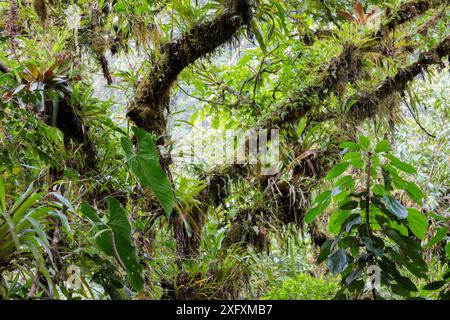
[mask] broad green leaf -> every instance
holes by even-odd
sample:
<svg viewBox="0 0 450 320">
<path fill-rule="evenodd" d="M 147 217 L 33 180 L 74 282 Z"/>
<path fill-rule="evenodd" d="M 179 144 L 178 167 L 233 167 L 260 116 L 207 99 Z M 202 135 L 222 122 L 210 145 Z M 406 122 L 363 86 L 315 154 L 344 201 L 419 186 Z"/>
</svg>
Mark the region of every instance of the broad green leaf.
<svg viewBox="0 0 450 320">
<path fill-rule="evenodd" d="M 359 202 L 354 200 L 351 200 L 339 206 L 339 209 L 342 210 L 350 210 L 354 209 L 358 207 Z"/>
<path fill-rule="evenodd" d="M 383 196 L 382 200 L 386 207 L 389 212 L 390 212 L 396 216 L 400 219 L 405 219 L 408 215 L 408 210 L 397 200 L 391 196 L 387 195 Z"/>
<path fill-rule="evenodd" d="M 375 148 L 375 152 L 378 153 L 389 151 L 391 147 L 389 142 L 386 140 L 380 140 L 382 141 L 378 142 Z"/>
<path fill-rule="evenodd" d="M 328 200 L 329 200 L 330 196 L 332 195 L 332 191 L 328 190 L 321 193 L 314 199 L 314 203 L 317 204 L 321 204 Z"/>
<path fill-rule="evenodd" d="M 389 227 L 396 230 L 397 231 L 402 235 L 404 236 L 408 236 L 409 234 L 408 228 L 403 225 L 391 220 L 390 222 L 389 220 Z"/>
<path fill-rule="evenodd" d="M 303 132 L 306 127 L 307 123 L 307 117 L 303 117 L 299 122 L 297 128 L 297 136 L 299 137 L 301 136 Z"/>
<path fill-rule="evenodd" d="M 390 166 L 383 166 L 382 169 L 382 173 L 384 185 L 384 189 L 387 190 L 392 190 L 392 172 L 389 170 Z"/>
<path fill-rule="evenodd" d="M 417 172 L 415 168 L 412 166 L 404 162 L 392 155 L 385 155 L 385 157 L 389 159 L 391 161 L 391 165 L 392 165 L 401 170 L 405 172 L 410 174 L 415 173 Z"/>
<path fill-rule="evenodd" d="M 350 152 L 346 153 L 343 157 L 343 160 L 345 161 L 352 160 L 356 160 L 354 159 L 360 160 L 361 158 L 361 153 L 357 152 Z"/>
<path fill-rule="evenodd" d="M 422 200 L 424 197 L 424 195 L 420 188 L 414 183 L 412 182 L 406 182 L 405 188 L 411 198 L 417 203 L 421 205 L 422 204 Z"/>
<path fill-rule="evenodd" d="M 447 282 L 443 280 L 439 281 L 435 281 L 428 284 L 423 287 L 424 290 L 432 291 L 437 290 L 444 286 Z"/>
<path fill-rule="evenodd" d="M 378 238 L 374 237 L 363 237 L 362 239 L 368 251 L 373 253 L 375 256 L 382 257 L 384 254 L 384 244 L 382 240 Z"/>
<path fill-rule="evenodd" d="M 386 255 L 382 257 L 378 262 L 379 267 L 385 272 L 394 278 L 401 277 L 401 275 L 394 262 L 392 261 L 386 256 Z"/>
<path fill-rule="evenodd" d="M 418 290 L 416 286 L 409 278 L 402 276 L 397 276 L 399 277 L 395 277 L 395 279 L 399 285 L 400 285 L 406 290 L 410 292 L 417 292 Z"/>
<path fill-rule="evenodd" d="M 343 248 L 347 248 L 351 250 L 351 254 L 356 257 L 359 253 L 360 249 L 360 243 L 358 239 L 356 237 L 352 236 L 345 236 L 340 242 L 340 247 Z"/>
<path fill-rule="evenodd" d="M 338 164 L 334 167 L 334 168 L 330 170 L 326 176 L 327 181 L 328 180 L 331 180 L 339 176 L 343 173 L 344 173 L 347 168 L 348 168 L 349 164 L 348 162 L 342 162 Z"/>
<path fill-rule="evenodd" d="M 328 230 L 333 234 L 337 235 L 341 229 L 343 223 L 344 223 L 351 213 L 351 211 L 338 210 L 330 216 L 329 222 L 328 225 Z"/>
<path fill-rule="evenodd" d="M 361 153 L 357 152 L 347 152 L 343 157 L 343 161 L 346 161 L 350 163 L 353 167 L 358 168 L 360 169 L 364 167 L 364 161 L 362 160 Z"/>
<path fill-rule="evenodd" d="M 128 165 L 130 169 L 138 178 L 142 185 L 149 187 L 153 191 L 163 207 L 168 217 L 171 213 L 174 200 L 173 191 L 170 183 L 164 171 L 161 167 L 159 161 L 159 155 L 157 151 L 155 142 L 156 138 L 151 134 L 142 129 L 133 126 L 133 131 L 137 138 L 138 148 L 137 154 L 134 152 L 131 140 L 127 137 L 121 138 L 121 143 L 126 155 Z"/>
<path fill-rule="evenodd" d="M 352 176 L 348 175 L 347 175 L 340 178 L 335 182 L 335 186 L 338 186 L 343 187 L 349 185 L 350 183 L 354 184 L 354 179 Z"/>
<path fill-rule="evenodd" d="M 382 185 L 378 184 L 377 184 L 373 186 L 372 189 L 373 192 L 381 196 L 389 195 L 388 194 L 388 193 L 384 188 Z"/>
<path fill-rule="evenodd" d="M 331 200 L 331 196 L 332 192 L 331 190 L 327 190 L 318 195 L 314 200 L 315 206 L 309 209 L 305 216 L 304 220 L 307 224 L 308 223 L 312 222 L 316 216 L 320 215 L 328 206 Z"/>
<path fill-rule="evenodd" d="M 334 197 L 338 196 L 342 193 L 343 189 L 341 187 L 337 186 L 338 187 L 333 188 L 331 192 L 331 196 Z"/>
<path fill-rule="evenodd" d="M 83 215 L 84 215 L 93 222 L 96 223 L 101 223 L 101 219 L 100 218 L 97 214 L 96 210 L 92 207 L 86 202 L 83 202 L 80 207 L 80 210 Z"/>
<path fill-rule="evenodd" d="M 329 269 L 331 273 L 340 273 L 344 271 L 347 268 L 348 264 L 348 257 L 344 249 L 338 249 L 338 250 L 329 256 L 327 260 L 327 266 Z"/>
<path fill-rule="evenodd" d="M 319 215 L 327 208 L 330 201 L 331 200 L 327 200 L 327 201 L 312 208 L 308 210 L 308 211 L 305 216 L 304 221 L 307 223 L 311 223 L 314 219 L 315 217 Z"/>
<path fill-rule="evenodd" d="M 6 193 L 5 191 L 3 178 L 0 174 L 0 210 L 2 211 L 6 211 Z"/>
<path fill-rule="evenodd" d="M 340 144 L 339 147 L 342 149 L 346 149 L 354 151 L 357 151 L 361 149 L 361 145 L 358 144 L 354 142 L 348 141 Z"/>
<path fill-rule="evenodd" d="M 424 240 L 428 227 L 428 221 L 426 217 L 420 212 L 417 210 L 413 208 L 409 208 L 408 211 L 408 218 L 407 216 L 408 222 L 409 228 L 410 228 L 414 235 L 416 235 L 419 239 Z"/>
<path fill-rule="evenodd" d="M 427 265 L 423 259 L 422 254 L 422 250 L 420 245 L 410 238 L 406 236 L 402 236 L 399 232 L 393 229 L 388 229 L 383 232 L 399 246 L 404 255 L 408 256 L 412 260 L 412 264 L 408 267 L 407 261 L 402 261 L 409 269 L 414 270 L 415 274 L 421 276 L 427 269 Z M 391 252 L 391 254 L 397 255 L 398 253 Z M 399 256 L 398 259 L 402 259 Z"/>
<path fill-rule="evenodd" d="M 380 164 L 380 157 L 376 154 L 372 154 L 371 161 L 372 167 L 377 168 Z"/>
<path fill-rule="evenodd" d="M 447 258 L 450 259 L 450 242 L 448 242 L 445 248 L 446 254 L 447 254 Z"/>
<path fill-rule="evenodd" d="M 450 221 L 450 217 L 446 217 L 439 214 L 438 214 L 431 212 L 427 212 L 427 215 L 434 219 L 438 220 L 439 221 Z"/>
<path fill-rule="evenodd" d="M 334 201 L 339 202 L 343 200 L 348 197 L 346 190 L 343 188 L 339 186 L 336 186 L 332 191 L 331 197 L 332 196 Z"/>
<path fill-rule="evenodd" d="M 408 298 L 410 297 L 410 291 L 405 289 L 405 287 L 398 283 L 395 283 L 390 285 L 390 289 L 392 292 L 393 293 L 400 296 Z"/>
<path fill-rule="evenodd" d="M 333 242 L 334 241 L 328 240 L 323 244 L 322 245 L 320 249 L 320 251 L 317 261 L 318 265 L 319 264 L 326 260 L 330 252 L 331 246 Z"/>
<path fill-rule="evenodd" d="M 96 209 L 95 209 L 85 202 L 81 204 L 80 210 L 84 216 L 85 216 L 94 223 L 94 229 L 96 233 L 94 237 L 94 240 L 98 248 L 106 254 L 110 256 L 114 256 L 114 251 L 112 246 L 111 237 L 111 232 L 108 226 L 104 223 L 102 221 L 98 215 Z"/>
<path fill-rule="evenodd" d="M 125 267 L 130 283 L 135 290 L 140 291 L 143 289 L 144 284 L 144 280 L 142 276 L 142 267 L 138 260 L 135 247 L 132 241 L 131 227 L 125 211 L 120 205 L 119 201 L 110 197 L 107 199 L 110 217 L 108 224 L 112 232 L 114 244 L 113 249 L 118 252 L 119 257 L 116 256 L 116 259 L 120 259 L 119 263 Z"/>
<path fill-rule="evenodd" d="M 360 215 L 358 214 L 354 214 L 350 216 L 349 216 L 347 220 L 344 224 L 345 230 L 347 233 L 351 231 L 354 226 L 361 224 L 362 220 Z"/>
<path fill-rule="evenodd" d="M 359 159 L 353 159 L 348 161 L 350 164 L 352 166 L 357 169 L 362 169 L 364 166 L 365 162 L 363 160 Z"/>
<path fill-rule="evenodd" d="M 358 142 L 361 147 L 367 150 L 368 149 L 370 148 L 370 142 L 369 138 L 366 137 L 362 135 L 360 135 L 359 138 Z"/>
</svg>

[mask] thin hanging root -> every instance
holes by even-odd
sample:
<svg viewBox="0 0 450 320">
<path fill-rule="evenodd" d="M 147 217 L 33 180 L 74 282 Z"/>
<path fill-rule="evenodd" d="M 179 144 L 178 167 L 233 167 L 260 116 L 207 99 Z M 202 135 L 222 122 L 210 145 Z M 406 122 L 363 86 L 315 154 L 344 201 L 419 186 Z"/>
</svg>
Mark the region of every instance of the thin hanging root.
<svg viewBox="0 0 450 320">
<path fill-rule="evenodd" d="M 436 137 L 436 136 L 428 132 L 427 129 L 425 129 L 418 118 L 418 117 L 413 111 L 410 105 L 406 99 L 405 97 L 404 102 L 404 104 L 407 106 L 408 110 L 416 123 L 420 128 L 426 134 L 431 137 L 435 139 Z"/>
</svg>

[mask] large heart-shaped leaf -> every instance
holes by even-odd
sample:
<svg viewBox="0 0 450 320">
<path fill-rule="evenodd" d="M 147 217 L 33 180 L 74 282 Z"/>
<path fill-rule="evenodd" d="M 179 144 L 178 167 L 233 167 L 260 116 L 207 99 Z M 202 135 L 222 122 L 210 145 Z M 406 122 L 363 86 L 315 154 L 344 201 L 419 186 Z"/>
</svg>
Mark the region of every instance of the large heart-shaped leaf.
<svg viewBox="0 0 450 320">
<path fill-rule="evenodd" d="M 113 198 L 107 198 L 110 217 L 108 224 L 113 234 L 114 245 L 113 248 L 118 254 L 122 264 L 125 268 L 128 275 L 129 281 L 133 288 L 138 291 L 142 290 L 144 283 L 142 275 L 142 267 L 139 262 L 136 254 L 136 250 L 132 239 L 131 226 L 125 211 L 117 200 Z"/>
<path fill-rule="evenodd" d="M 139 263 L 132 237 L 131 228 L 127 215 L 125 211 L 117 200 L 109 197 L 107 200 L 109 212 L 109 219 L 108 223 L 102 222 L 95 209 L 90 206 L 86 203 L 82 204 L 81 209 L 82 213 L 94 223 L 94 230 L 96 231 L 95 242 L 99 249 L 108 255 L 114 257 L 127 273 L 130 284 L 134 289 L 138 291 L 142 290 L 144 283 L 142 275 L 142 267 Z"/>
<path fill-rule="evenodd" d="M 141 184 L 147 187 L 151 188 L 163 207 L 167 215 L 170 216 L 173 206 L 174 198 L 172 188 L 167 176 L 161 166 L 159 160 L 159 155 L 156 148 L 156 137 L 150 133 L 142 129 L 133 126 L 133 131 L 137 139 L 138 150 L 135 152 L 131 141 L 128 137 L 124 137 L 121 139 L 121 143 L 126 155 L 128 165 L 130 169 L 138 178 Z"/>
</svg>

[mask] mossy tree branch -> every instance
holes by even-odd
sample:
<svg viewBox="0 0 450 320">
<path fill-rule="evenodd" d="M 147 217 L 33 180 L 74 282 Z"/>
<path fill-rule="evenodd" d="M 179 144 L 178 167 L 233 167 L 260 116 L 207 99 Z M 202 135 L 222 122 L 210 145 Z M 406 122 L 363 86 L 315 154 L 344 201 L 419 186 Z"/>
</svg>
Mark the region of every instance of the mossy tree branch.
<svg viewBox="0 0 450 320">
<path fill-rule="evenodd" d="M 443 65 L 442 59 L 445 57 L 450 55 L 450 36 L 447 36 L 444 40 L 435 47 L 424 53 L 420 57 L 417 62 L 399 70 L 395 75 L 387 79 L 374 91 L 362 93 L 356 97 L 357 103 L 352 106 L 348 115 L 353 119 L 359 121 L 363 121 L 369 118 L 373 118 L 381 110 L 379 107 L 385 99 L 396 93 L 402 94 L 406 89 L 409 83 L 430 67 L 434 65 Z"/>
<path fill-rule="evenodd" d="M 372 36 L 374 40 L 371 45 L 365 48 L 359 48 L 352 44 L 345 45 L 342 53 L 338 56 L 330 61 L 327 67 L 321 73 L 325 75 L 321 83 L 306 88 L 292 94 L 290 98 L 280 103 L 276 110 L 259 124 L 263 127 L 282 127 L 284 124 L 296 121 L 321 105 L 322 101 L 328 97 L 331 93 L 342 92 L 347 82 L 352 83 L 359 79 L 362 75 L 363 62 L 361 56 L 366 51 L 382 51 L 382 48 L 378 48 L 381 44 L 383 39 L 388 32 L 392 31 L 397 27 L 416 18 L 429 10 L 440 7 L 443 3 L 437 0 L 418 0 L 403 4 L 399 9 L 393 12 L 389 11 L 385 14 L 386 23 L 381 26 Z M 442 15 L 438 15 L 432 18 L 433 23 L 442 18 Z"/>
<path fill-rule="evenodd" d="M 393 13 L 387 11 L 388 18 L 386 23 L 375 33 L 375 37 L 381 37 L 387 33 L 393 30 L 398 26 L 414 19 L 423 14 L 427 11 L 441 5 L 446 1 L 440 0 L 417 0 L 404 3 Z"/>
<path fill-rule="evenodd" d="M 231 39 L 241 27 L 248 24 L 251 18 L 249 0 L 228 0 L 224 12 L 211 20 L 195 26 L 188 32 L 173 40 L 162 45 L 159 50 L 158 57 L 148 75 L 138 86 L 134 102 L 129 109 L 127 115 L 136 125 L 159 136 L 163 136 L 165 132 L 166 120 L 164 113 L 168 107 L 170 99 L 170 88 L 182 70 L 200 58 L 208 54 Z"/>
</svg>

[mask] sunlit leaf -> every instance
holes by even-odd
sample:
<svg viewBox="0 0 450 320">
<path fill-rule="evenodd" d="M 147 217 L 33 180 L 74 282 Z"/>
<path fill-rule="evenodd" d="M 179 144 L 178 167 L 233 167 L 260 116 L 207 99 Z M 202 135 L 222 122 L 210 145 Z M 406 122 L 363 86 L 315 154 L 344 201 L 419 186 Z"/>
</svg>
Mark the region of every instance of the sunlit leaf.
<svg viewBox="0 0 450 320">
<path fill-rule="evenodd" d="M 415 236 L 416 235 L 419 239 L 424 240 L 428 227 L 428 221 L 426 217 L 420 212 L 417 210 L 413 208 L 409 208 L 408 211 L 408 223 L 409 227 Z"/>
<path fill-rule="evenodd" d="M 171 214 L 173 206 L 174 199 L 172 187 L 167 176 L 161 166 L 159 160 L 159 155 L 157 151 L 155 142 L 156 138 L 151 134 L 142 129 L 133 126 L 133 131 L 137 137 L 138 151 L 134 152 L 131 140 L 127 137 L 122 137 L 121 142 L 126 155 L 128 165 L 130 169 L 138 178 L 142 185 L 149 187 L 153 191 L 163 207 L 168 216 Z"/>
</svg>

